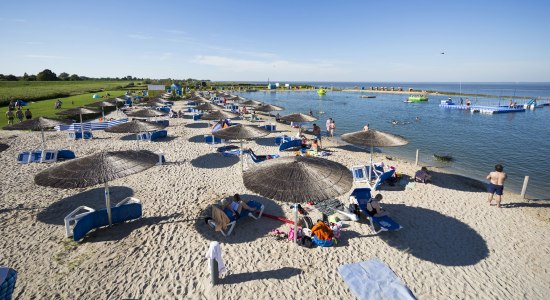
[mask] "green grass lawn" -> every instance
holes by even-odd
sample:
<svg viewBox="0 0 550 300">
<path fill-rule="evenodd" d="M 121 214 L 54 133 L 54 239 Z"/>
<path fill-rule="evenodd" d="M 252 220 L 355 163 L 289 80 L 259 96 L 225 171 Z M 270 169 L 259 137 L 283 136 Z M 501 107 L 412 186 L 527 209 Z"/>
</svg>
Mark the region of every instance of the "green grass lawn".
<svg viewBox="0 0 550 300">
<path fill-rule="evenodd" d="M 34 101 L 46 99 L 52 99 L 58 97 L 65 97 L 109 90 L 117 90 L 131 88 L 138 88 L 139 82 L 135 82 L 135 87 L 127 87 L 127 85 L 134 81 L 103 81 L 90 80 L 86 81 L 0 81 L 0 105 L 7 105 L 11 99 L 15 100 L 22 99 L 25 101 Z M 147 89 L 143 85 L 140 89 Z"/>
<path fill-rule="evenodd" d="M 95 99 L 91 97 L 97 93 L 88 93 L 80 95 L 63 98 L 58 98 L 33 102 L 31 101 L 27 102 L 28 105 L 21 109 L 25 110 L 29 108 L 34 118 L 42 116 L 58 118 L 64 118 L 65 116 L 56 115 L 57 112 L 68 109 L 85 105 L 90 103 L 107 99 L 106 93 L 109 93 L 111 98 L 122 95 L 127 91 L 125 90 L 109 90 L 111 91 L 97 92 L 101 96 L 106 97 L 102 99 Z M 7 118 L 5 114 L 8 109 L 8 105 L 0 107 L 0 127 L 7 126 Z M 57 99 L 62 100 L 62 110 L 55 109 L 55 103 Z M 101 107 L 96 110 L 101 111 Z M 16 118 L 15 123 L 19 122 Z M 91 107 L 89 108 L 96 109 Z"/>
</svg>

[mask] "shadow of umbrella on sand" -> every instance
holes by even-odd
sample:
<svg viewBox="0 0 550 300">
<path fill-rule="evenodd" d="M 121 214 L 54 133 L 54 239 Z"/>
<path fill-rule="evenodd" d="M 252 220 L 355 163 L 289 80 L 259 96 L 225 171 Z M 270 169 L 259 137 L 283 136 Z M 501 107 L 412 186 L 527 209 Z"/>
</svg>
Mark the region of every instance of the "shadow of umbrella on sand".
<svg viewBox="0 0 550 300">
<path fill-rule="evenodd" d="M 347 192 L 352 188 L 353 180 L 351 171 L 346 167 L 339 163 L 322 158 L 312 157 L 293 156 L 274 159 L 263 162 L 254 168 L 244 171 L 243 176 L 243 181 L 246 188 L 262 196 L 279 201 L 292 203 L 312 201 L 318 202 L 330 199 L 341 195 Z M 297 232 L 297 205 L 294 205 L 294 232 Z M 294 236 L 294 242 L 296 242 L 297 233 Z"/>
<path fill-rule="evenodd" d="M 9 148 L 9 145 L 2 143 L 0 143 L 0 152 L 2 152 Z"/>
<path fill-rule="evenodd" d="M 17 124 L 9 125 L 2 128 L 5 130 L 40 130 L 42 139 L 42 150 L 46 149 L 46 145 L 44 133 L 44 129 L 51 129 L 59 125 L 67 124 L 72 123 L 68 120 L 54 119 L 52 118 L 40 117 L 35 119 L 27 120 Z"/>
<path fill-rule="evenodd" d="M 342 140 L 348 143 L 355 145 L 366 146 L 370 146 L 370 161 L 368 173 L 369 173 L 369 181 L 371 180 L 372 172 L 372 167 L 373 163 L 372 160 L 373 156 L 374 146 L 379 147 L 389 147 L 400 146 L 408 144 L 408 140 L 401 136 L 388 133 L 380 131 L 374 130 L 369 129 L 368 131 L 360 131 L 349 133 L 343 134 L 341 137 Z"/>
<path fill-rule="evenodd" d="M 105 187 L 105 196 L 109 225 L 111 225 L 111 214 L 110 195 L 108 182 L 115 179 L 120 178 L 143 171 L 155 165 L 158 161 L 158 155 L 150 151 L 144 150 L 137 151 L 130 150 L 126 151 L 106 152 L 97 153 L 86 157 L 75 159 L 47 169 L 39 173 L 35 176 L 34 181 L 37 185 L 58 188 L 82 188 L 99 184 L 104 183 Z"/>
</svg>

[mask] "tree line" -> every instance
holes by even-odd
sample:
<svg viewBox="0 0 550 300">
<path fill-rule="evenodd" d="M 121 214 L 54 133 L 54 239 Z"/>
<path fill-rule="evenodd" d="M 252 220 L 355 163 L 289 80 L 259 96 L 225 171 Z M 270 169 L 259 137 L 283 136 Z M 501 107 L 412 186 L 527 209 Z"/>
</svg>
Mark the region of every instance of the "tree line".
<svg viewBox="0 0 550 300">
<path fill-rule="evenodd" d="M 35 75 L 30 75 L 25 72 L 23 76 L 16 76 L 12 74 L 6 75 L 0 73 L 0 81 L 70 81 L 93 80 L 108 80 L 112 81 L 117 80 L 125 81 L 130 80 L 143 80 L 130 75 L 123 77 L 119 77 L 113 78 L 109 77 L 95 78 L 85 76 L 81 76 L 76 74 L 69 74 L 65 72 L 62 72 L 58 75 L 49 69 L 46 69 Z"/>
</svg>

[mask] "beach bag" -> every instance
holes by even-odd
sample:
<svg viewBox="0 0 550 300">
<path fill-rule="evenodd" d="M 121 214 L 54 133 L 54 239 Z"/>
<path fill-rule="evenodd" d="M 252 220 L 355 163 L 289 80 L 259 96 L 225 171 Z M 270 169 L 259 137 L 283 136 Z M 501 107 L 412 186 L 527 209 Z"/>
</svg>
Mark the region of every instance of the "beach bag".
<svg viewBox="0 0 550 300">
<path fill-rule="evenodd" d="M 313 244 L 311 237 L 305 236 L 304 236 L 299 240 L 300 245 L 307 248 L 312 248 Z"/>
<path fill-rule="evenodd" d="M 291 226 L 288 233 L 288 238 L 290 241 L 294 241 L 294 230 L 293 226 Z M 297 233 L 297 238 L 298 242 L 303 236 L 304 238 L 304 234 L 301 228 L 298 228 Z"/>
<path fill-rule="evenodd" d="M 331 223 L 331 224 L 330 228 L 332 229 L 334 238 L 339 239 L 340 239 L 341 231 L 341 225 L 338 223 Z"/>
</svg>

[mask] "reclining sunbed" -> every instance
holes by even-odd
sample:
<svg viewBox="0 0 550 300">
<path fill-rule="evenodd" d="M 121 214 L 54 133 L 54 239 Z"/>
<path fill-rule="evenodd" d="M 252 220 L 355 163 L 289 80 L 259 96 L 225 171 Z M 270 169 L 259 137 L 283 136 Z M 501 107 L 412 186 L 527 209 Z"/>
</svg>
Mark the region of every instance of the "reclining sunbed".
<svg viewBox="0 0 550 300">
<path fill-rule="evenodd" d="M 355 188 L 350 195 L 350 203 L 354 197 L 361 211 L 366 217 L 369 221 L 372 230 L 377 234 L 383 231 L 395 231 L 399 230 L 403 227 L 387 216 L 378 217 L 374 216 L 370 216 L 367 210 L 367 204 L 371 197 L 371 188 Z M 377 231 L 376 227 L 380 227 Z"/>
<path fill-rule="evenodd" d="M 212 218 L 208 219 L 208 225 L 220 232 L 224 237 L 229 236 L 233 230 L 236 224 L 237 220 L 241 219 L 245 216 L 247 216 L 257 220 L 262 216 L 265 206 L 258 202 L 251 200 L 247 202 L 247 205 L 256 209 L 256 211 L 254 212 L 242 209 L 240 215 L 236 216 L 233 216 L 232 211 L 228 208 L 223 209 L 217 204 L 212 205 Z M 220 217 L 226 220 L 220 220 Z M 222 226 L 223 223 L 226 223 L 225 226 Z"/>
</svg>

